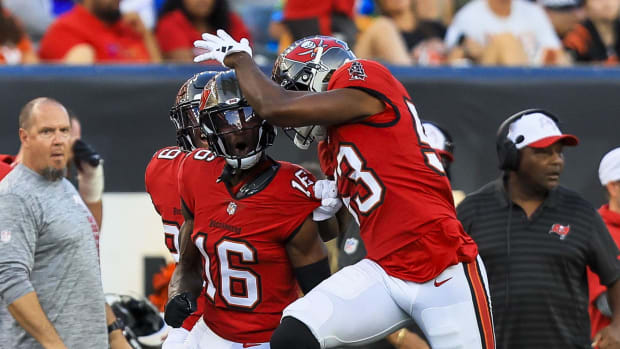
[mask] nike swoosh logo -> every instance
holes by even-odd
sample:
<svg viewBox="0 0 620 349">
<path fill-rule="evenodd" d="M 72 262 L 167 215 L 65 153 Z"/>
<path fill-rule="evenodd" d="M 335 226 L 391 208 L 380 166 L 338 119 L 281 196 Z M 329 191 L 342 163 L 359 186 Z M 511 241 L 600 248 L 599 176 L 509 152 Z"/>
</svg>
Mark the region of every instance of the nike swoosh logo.
<svg viewBox="0 0 620 349">
<path fill-rule="evenodd" d="M 248 348 L 260 345 L 260 343 L 243 343 L 243 348 Z"/>
<path fill-rule="evenodd" d="M 438 287 L 445 283 L 451 279 L 453 278 L 451 277 L 449 278 L 444 280 L 440 282 L 439 283 L 436 279 L 434 282 L 434 286 L 437 287 Z"/>
</svg>

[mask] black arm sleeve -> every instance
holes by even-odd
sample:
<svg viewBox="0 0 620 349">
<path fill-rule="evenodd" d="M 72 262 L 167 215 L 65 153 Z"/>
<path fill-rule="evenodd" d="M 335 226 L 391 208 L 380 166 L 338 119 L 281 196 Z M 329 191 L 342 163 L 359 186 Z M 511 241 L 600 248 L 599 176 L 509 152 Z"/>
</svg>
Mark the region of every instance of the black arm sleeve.
<svg viewBox="0 0 620 349">
<path fill-rule="evenodd" d="M 606 286 L 610 286 L 614 282 L 620 278 L 620 262 L 618 259 L 619 251 L 606 226 L 599 214 L 594 211 L 593 216 L 591 247 L 589 253 L 589 265 L 594 272 L 599 276 L 601 283 Z"/>
<path fill-rule="evenodd" d="M 328 261 L 328 257 L 314 263 L 300 267 L 294 269 L 294 273 L 303 293 L 306 294 L 317 285 L 322 281 L 330 276 L 331 274 Z"/>
</svg>

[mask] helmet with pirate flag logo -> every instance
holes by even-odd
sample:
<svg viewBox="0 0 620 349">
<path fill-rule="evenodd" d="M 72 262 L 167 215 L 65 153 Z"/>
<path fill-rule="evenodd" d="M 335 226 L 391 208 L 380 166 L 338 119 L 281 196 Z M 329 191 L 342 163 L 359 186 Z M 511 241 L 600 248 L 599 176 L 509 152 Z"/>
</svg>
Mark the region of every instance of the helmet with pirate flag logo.
<svg viewBox="0 0 620 349">
<path fill-rule="evenodd" d="M 281 53 L 274 64 L 272 72 L 272 79 L 288 90 L 294 90 L 320 92 L 326 91 L 330 78 L 335 71 L 349 60 L 355 60 L 356 57 L 345 42 L 329 36 L 313 36 L 300 39 L 291 45 Z"/>
<path fill-rule="evenodd" d="M 322 92 L 327 90 L 329 81 L 335 71 L 348 61 L 357 59 L 353 53 L 344 41 L 328 36 L 311 36 L 296 41 L 281 53 L 274 64 L 272 72 L 272 79 L 286 89 L 303 91 Z M 314 140 L 322 140 L 325 136 L 326 132 L 323 127 L 315 126 L 306 126 L 295 128 L 283 128 L 287 136 L 292 139 L 295 145 L 302 149 L 307 149 Z"/>
<path fill-rule="evenodd" d="M 225 158 L 228 165 L 235 169 L 248 169 L 254 166 L 262 157 L 266 148 L 272 145 L 276 134 L 275 128 L 257 115 L 242 95 L 235 72 L 230 70 L 218 74 L 209 81 L 203 91 L 200 104 L 200 126 L 208 141 L 210 150 L 218 156 Z"/>
</svg>

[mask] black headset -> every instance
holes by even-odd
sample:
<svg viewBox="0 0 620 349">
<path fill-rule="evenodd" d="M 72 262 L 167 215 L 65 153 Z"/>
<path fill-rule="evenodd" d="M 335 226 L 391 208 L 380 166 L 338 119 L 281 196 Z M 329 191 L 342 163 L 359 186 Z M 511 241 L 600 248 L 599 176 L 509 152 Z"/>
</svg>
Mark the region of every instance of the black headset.
<svg viewBox="0 0 620 349">
<path fill-rule="evenodd" d="M 508 138 L 509 129 L 511 124 L 515 122 L 523 116 L 536 113 L 540 113 L 550 118 L 560 127 L 560 120 L 554 115 L 546 110 L 534 108 L 536 109 L 527 109 L 519 112 L 509 117 L 502 123 L 498 129 L 496 137 L 496 147 L 499 164 L 499 169 L 507 171 L 517 171 L 519 166 L 520 159 L 519 152 L 516 145 L 524 141 L 524 135 L 519 135 L 514 142 Z"/>
</svg>

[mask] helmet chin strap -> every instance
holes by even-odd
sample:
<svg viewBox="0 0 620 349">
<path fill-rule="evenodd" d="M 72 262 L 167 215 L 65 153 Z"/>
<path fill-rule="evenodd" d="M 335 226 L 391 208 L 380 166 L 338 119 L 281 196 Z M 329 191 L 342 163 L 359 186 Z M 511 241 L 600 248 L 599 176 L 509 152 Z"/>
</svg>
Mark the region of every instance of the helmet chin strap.
<svg viewBox="0 0 620 349">
<path fill-rule="evenodd" d="M 240 159 L 225 159 L 227 164 L 234 169 L 246 170 L 256 165 L 263 156 L 264 150 L 253 155 Z"/>
</svg>

